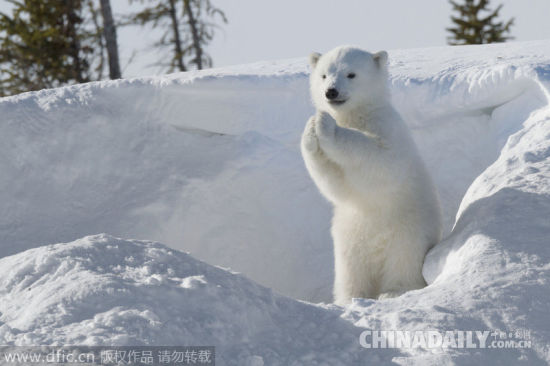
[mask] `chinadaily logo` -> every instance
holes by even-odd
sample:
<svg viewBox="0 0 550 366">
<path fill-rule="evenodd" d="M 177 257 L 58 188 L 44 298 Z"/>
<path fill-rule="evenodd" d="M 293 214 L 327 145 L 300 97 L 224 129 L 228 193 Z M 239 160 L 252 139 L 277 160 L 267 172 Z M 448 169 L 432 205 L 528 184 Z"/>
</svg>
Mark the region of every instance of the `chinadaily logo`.
<svg viewBox="0 0 550 366">
<path fill-rule="evenodd" d="M 359 338 L 360 345 L 365 348 L 403 348 L 412 349 L 416 348 L 433 349 L 463 348 L 470 349 L 488 349 L 531 348 L 530 330 L 520 330 L 505 332 L 506 331 L 484 330 L 466 331 L 462 330 L 442 331 L 433 330 L 421 331 L 385 330 L 366 330 L 362 332 Z"/>
</svg>

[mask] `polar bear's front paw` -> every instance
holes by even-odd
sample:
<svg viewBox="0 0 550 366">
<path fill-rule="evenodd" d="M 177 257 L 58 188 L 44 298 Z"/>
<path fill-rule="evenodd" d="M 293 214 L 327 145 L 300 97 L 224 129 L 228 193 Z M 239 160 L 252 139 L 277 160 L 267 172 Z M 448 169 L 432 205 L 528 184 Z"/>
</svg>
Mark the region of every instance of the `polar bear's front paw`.
<svg viewBox="0 0 550 366">
<path fill-rule="evenodd" d="M 319 146 L 315 125 L 315 119 L 313 116 L 308 122 L 302 136 L 302 144 L 304 149 L 308 151 L 314 152 L 318 150 Z"/>
<path fill-rule="evenodd" d="M 328 113 L 324 112 L 319 112 L 316 117 L 316 128 L 317 136 L 321 139 L 331 139 L 334 137 L 337 125 L 335 120 Z"/>
</svg>

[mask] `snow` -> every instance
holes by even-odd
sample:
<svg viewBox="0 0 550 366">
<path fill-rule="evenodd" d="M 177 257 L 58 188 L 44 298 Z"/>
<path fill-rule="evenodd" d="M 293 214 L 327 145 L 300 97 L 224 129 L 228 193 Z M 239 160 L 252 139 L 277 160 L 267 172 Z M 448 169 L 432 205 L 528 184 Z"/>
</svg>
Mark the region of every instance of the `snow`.
<svg viewBox="0 0 550 366">
<path fill-rule="evenodd" d="M 244 365 L 259 359 L 267 365 L 320 364 L 324 362 L 353 364 L 365 356 L 356 340 L 360 331 L 350 323 L 341 318 L 339 309 L 334 306 L 318 306 L 297 301 L 278 295 L 240 275 L 201 262 L 184 253 L 153 242 L 120 239 L 104 234 L 81 238 L 71 243 L 50 245 L 28 250 L 20 254 L 0 259 L 2 286 L 0 304 L 3 313 L 0 334 L 5 342 L 22 346 L 31 345 L 63 345 L 67 344 L 94 345 L 215 345 L 218 364 Z"/>
<path fill-rule="evenodd" d="M 427 255 L 423 272 L 430 286 L 382 301 L 359 299 L 344 309 L 329 304 L 332 281 L 332 251 L 329 230 L 331 212 L 305 171 L 298 148 L 301 131 L 312 110 L 308 88 L 308 67 L 305 59 L 268 62 L 166 76 L 85 84 L 0 99 L 0 257 L 0 342 L 10 345 L 60 344 L 115 345 L 215 345 L 218 364 L 345 365 L 370 363 L 427 364 L 546 364 L 550 362 L 550 320 L 546 314 L 550 298 L 550 179 L 550 41 L 390 51 L 392 92 L 395 104 L 407 121 L 439 190 L 445 218 L 446 238 Z M 531 330 L 532 347 L 521 349 L 360 349 L 359 334 L 364 330 Z M 120 240 L 113 236 L 156 241 Z"/>
</svg>

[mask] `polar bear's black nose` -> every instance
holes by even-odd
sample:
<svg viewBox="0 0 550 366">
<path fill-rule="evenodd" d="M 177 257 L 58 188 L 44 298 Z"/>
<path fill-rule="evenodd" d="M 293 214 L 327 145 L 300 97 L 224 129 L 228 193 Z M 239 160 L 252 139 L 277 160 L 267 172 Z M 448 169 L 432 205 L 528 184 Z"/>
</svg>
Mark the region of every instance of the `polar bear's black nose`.
<svg viewBox="0 0 550 366">
<path fill-rule="evenodd" d="M 332 100 L 338 97 L 339 93 L 338 93 L 337 89 L 333 88 L 329 88 L 326 92 L 325 95 L 327 99 Z"/>
</svg>

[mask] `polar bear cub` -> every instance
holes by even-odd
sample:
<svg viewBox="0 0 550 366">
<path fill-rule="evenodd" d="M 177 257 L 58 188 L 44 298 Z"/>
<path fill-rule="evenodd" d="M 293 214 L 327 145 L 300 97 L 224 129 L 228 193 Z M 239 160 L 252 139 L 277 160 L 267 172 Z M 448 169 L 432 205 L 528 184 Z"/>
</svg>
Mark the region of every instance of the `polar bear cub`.
<svg viewBox="0 0 550 366">
<path fill-rule="evenodd" d="M 354 47 L 342 46 L 322 55 L 315 53 L 310 56 L 311 73 L 310 80 L 311 96 L 317 112 L 307 123 L 302 137 L 301 148 L 306 167 L 320 191 L 335 207 L 331 230 L 334 243 L 335 267 L 334 298 L 336 304 L 344 305 L 354 298 L 376 298 L 395 297 L 408 290 L 421 288 L 426 285 L 422 275 L 422 266 L 426 252 L 441 239 L 441 215 L 436 191 L 407 127 L 392 105 L 389 90 L 386 52 L 371 53 Z"/>
</svg>

